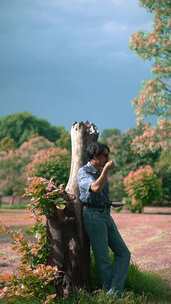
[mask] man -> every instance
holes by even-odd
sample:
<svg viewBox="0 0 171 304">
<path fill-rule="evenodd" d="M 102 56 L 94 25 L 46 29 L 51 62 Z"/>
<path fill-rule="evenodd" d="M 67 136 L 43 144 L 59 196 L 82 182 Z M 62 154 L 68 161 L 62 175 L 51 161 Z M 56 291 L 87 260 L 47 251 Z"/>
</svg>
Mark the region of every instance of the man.
<svg viewBox="0 0 171 304">
<path fill-rule="evenodd" d="M 116 293 L 121 296 L 123 290 L 125 281 L 127 276 L 130 258 L 130 253 L 120 234 L 117 229 L 116 225 L 110 215 L 110 209 L 111 203 L 109 199 L 108 178 L 109 171 L 114 167 L 114 162 L 109 159 L 109 147 L 100 143 L 93 143 L 88 146 L 87 151 L 89 162 L 84 166 L 79 169 L 78 176 L 78 182 L 80 193 L 80 200 L 83 205 L 83 220 L 86 232 L 90 241 L 100 275 L 103 288 L 107 290 L 109 294 Z M 111 263 L 109 256 L 109 246 L 115 255 L 114 267 Z"/>
</svg>

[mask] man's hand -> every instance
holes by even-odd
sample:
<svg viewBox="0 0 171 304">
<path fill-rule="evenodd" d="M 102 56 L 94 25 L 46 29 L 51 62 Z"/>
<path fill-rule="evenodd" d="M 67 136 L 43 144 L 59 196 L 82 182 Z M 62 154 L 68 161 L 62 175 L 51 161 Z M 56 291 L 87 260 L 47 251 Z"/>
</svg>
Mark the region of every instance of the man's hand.
<svg viewBox="0 0 171 304">
<path fill-rule="evenodd" d="M 113 169 L 115 166 L 115 164 L 113 160 L 110 160 L 105 164 L 104 169 L 108 171 L 109 170 Z"/>
<path fill-rule="evenodd" d="M 115 164 L 113 160 L 108 160 L 110 161 L 107 161 L 102 170 L 100 175 L 96 181 L 91 184 L 91 189 L 93 192 L 97 192 L 101 191 L 101 190 L 104 185 L 104 184 L 106 181 L 108 173 L 108 171 L 114 168 L 115 166 Z"/>
</svg>

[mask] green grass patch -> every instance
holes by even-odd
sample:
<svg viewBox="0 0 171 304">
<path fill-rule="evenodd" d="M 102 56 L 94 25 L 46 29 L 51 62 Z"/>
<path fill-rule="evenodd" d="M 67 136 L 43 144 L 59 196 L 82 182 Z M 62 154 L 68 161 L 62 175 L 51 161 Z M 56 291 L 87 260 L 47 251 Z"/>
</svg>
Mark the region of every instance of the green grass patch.
<svg viewBox="0 0 171 304">
<path fill-rule="evenodd" d="M 171 288 L 167 285 L 169 284 L 157 274 L 152 272 L 142 271 L 139 269 L 137 265 L 133 264 L 130 264 L 128 275 L 125 286 L 125 290 L 132 293 L 133 291 L 133 294 L 141 297 L 145 296 L 150 303 L 171 303 Z M 98 272 L 95 265 L 94 257 L 92 255 L 91 264 L 91 286 L 93 290 L 97 288 L 97 289 L 100 288 L 100 282 Z M 112 262 L 114 262 L 113 255 L 112 253 L 110 254 Z M 143 302 L 141 303 L 145 303 L 147 302 Z M 127 302 L 122 302 L 125 303 Z M 135 302 L 130 302 L 133 303 Z"/>
<path fill-rule="evenodd" d="M 62 299 L 55 302 L 53 303 L 62 304 L 108 304 L 142 304 L 142 303 L 146 304 L 146 298 L 143 296 L 137 296 L 132 293 L 125 293 L 122 299 L 121 297 L 120 299 L 115 295 L 110 296 L 105 293 L 107 292 L 102 291 L 98 292 L 95 294 L 91 294 L 84 291 L 80 291 L 79 293 L 67 299 Z"/>
<path fill-rule="evenodd" d="M 40 304 L 40 301 L 36 299 L 31 298 L 27 299 L 29 298 L 14 297 L 14 298 L 5 299 L 1 299 L 0 302 L 0 304 Z"/>
<path fill-rule="evenodd" d="M 11 210 L 12 209 L 13 210 L 18 209 L 16 210 L 21 209 L 26 209 L 27 207 L 27 203 L 21 203 L 11 204 L 13 205 L 1 203 L 0 205 L 0 209 Z"/>
<path fill-rule="evenodd" d="M 171 289 L 166 281 L 159 276 L 158 274 L 151 272 L 144 271 L 140 271 L 136 265 L 132 265 L 130 266 L 126 285 L 126 289 L 132 291 L 136 294 L 144 294 L 148 296 L 148 299 L 155 301 L 154 303 L 171 303 Z"/>
<path fill-rule="evenodd" d="M 103 291 L 101 291 L 95 294 L 91 294 L 84 291 L 80 291 L 80 292 L 74 295 L 73 295 L 66 299 L 59 299 L 55 301 L 54 301 L 50 303 L 57 304 L 142 304 L 157 303 L 155 302 L 149 302 L 146 296 L 144 295 L 140 296 L 130 292 L 126 292 L 122 298 L 116 298 L 118 297 L 114 295 L 110 296 L 108 295 Z M 43 303 L 37 299 L 17 298 L 18 297 L 4 300 L 0 300 L 0 304 L 38 304 Z M 165 302 L 161 302 L 159 303 L 163 303 Z"/>
</svg>

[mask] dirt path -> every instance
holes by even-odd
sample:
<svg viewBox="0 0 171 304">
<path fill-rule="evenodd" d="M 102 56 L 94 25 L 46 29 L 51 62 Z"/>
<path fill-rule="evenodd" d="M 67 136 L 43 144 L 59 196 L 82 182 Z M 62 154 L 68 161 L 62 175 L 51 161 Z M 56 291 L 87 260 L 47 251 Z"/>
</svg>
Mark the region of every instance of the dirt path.
<svg viewBox="0 0 171 304">
<path fill-rule="evenodd" d="M 171 214 L 153 214 L 153 210 L 145 210 L 152 213 L 151 214 L 145 213 L 147 214 L 111 213 L 120 231 L 132 254 L 132 261 L 139 265 L 140 268 L 144 270 L 159 272 L 162 276 L 166 278 L 171 282 Z M 3 235 L 0 235 L 0 273 L 15 272 L 19 261 L 18 255 L 12 250 L 9 238 Z M 30 213 L 24 210 L 12 210 L 10 211 L 0 211 L 0 223 L 10 226 L 18 226 L 22 227 L 33 223 L 33 219 L 30 214 Z M 171 211 L 170 208 L 167 212 Z"/>
</svg>

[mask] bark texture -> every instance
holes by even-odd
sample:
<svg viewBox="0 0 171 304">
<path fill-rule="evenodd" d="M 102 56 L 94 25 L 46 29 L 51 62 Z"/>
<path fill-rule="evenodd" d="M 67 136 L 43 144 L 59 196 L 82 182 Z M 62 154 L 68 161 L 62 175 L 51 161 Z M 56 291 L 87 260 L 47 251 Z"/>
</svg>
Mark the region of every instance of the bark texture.
<svg viewBox="0 0 171 304">
<path fill-rule="evenodd" d="M 71 132 L 72 152 L 70 176 L 66 188 L 66 192 L 71 193 L 75 195 L 75 199 L 68 202 L 65 209 L 61 210 L 54 208 L 54 211 L 52 215 L 47 217 L 47 227 L 48 237 L 51 249 L 48 261 L 49 264 L 53 265 L 57 265 L 60 271 L 56 280 L 56 287 L 58 295 L 62 296 L 66 296 L 77 288 L 88 287 L 90 262 L 90 254 L 89 243 L 85 233 L 82 221 L 82 209 L 79 200 L 79 192 L 77 182 L 77 175 L 79 168 L 87 162 L 86 152 L 86 148 L 88 144 L 97 140 L 98 136 L 98 132 L 95 125 L 88 122 L 84 123 L 82 122 L 78 123 L 76 122 L 72 125 Z"/>
</svg>

